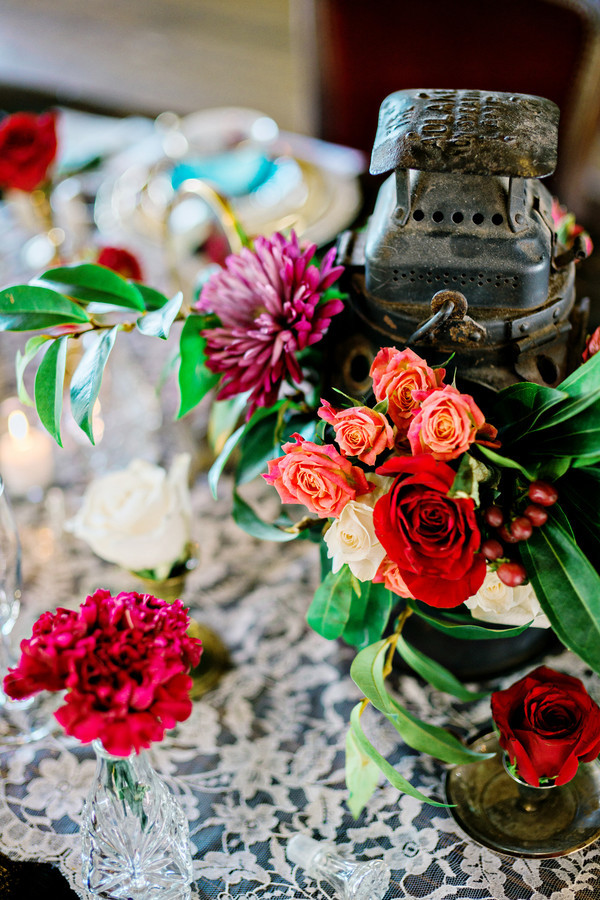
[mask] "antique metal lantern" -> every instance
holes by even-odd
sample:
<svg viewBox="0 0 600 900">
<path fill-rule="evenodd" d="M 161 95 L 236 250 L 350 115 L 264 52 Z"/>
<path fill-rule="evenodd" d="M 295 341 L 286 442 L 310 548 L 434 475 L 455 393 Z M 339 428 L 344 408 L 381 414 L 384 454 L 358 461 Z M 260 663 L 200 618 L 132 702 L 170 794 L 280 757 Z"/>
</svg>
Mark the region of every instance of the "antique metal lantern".
<svg viewBox="0 0 600 900">
<path fill-rule="evenodd" d="M 494 390 L 523 379 L 554 386 L 563 378 L 581 350 L 588 302 L 575 303 L 575 259 L 586 255 L 577 238 L 571 248 L 560 247 L 552 214 L 552 196 L 539 179 L 555 170 L 559 110 L 551 101 L 535 96 L 467 90 L 401 90 L 387 97 L 381 107 L 370 170 L 372 174 L 392 173 L 382 186 L 366 229 L 342 234 L 338 245 L 339 259 L 346 267 L 351 314 L 337 346 L 334 383 L 358 395 L 368 383 L 368 367 L 380 345 L 410 346 L 435 363 L 453 354 L 463 381 Z"/>
</svg>

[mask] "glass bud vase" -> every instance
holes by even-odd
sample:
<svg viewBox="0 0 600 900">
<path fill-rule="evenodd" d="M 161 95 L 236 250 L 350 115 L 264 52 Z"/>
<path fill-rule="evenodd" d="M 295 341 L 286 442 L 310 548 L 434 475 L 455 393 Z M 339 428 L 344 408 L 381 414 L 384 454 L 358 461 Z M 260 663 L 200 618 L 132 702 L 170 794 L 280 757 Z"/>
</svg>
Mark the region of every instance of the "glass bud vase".
<svg viewBox="0 0 600 900">
<path fill-rule="evenodd" d="M 97 757 L 97 765 L 94 782 L 83 809 L 81 832 L 83 882 L 91 897 L 106 900 L 185 900 L 190 897 L 193 874 L 188 822 L 180 805 L 151 766 L 144 752 L 126 757 L 117 757 L 106 752 L 100 741 L 93 741 Z"/>
</svg>

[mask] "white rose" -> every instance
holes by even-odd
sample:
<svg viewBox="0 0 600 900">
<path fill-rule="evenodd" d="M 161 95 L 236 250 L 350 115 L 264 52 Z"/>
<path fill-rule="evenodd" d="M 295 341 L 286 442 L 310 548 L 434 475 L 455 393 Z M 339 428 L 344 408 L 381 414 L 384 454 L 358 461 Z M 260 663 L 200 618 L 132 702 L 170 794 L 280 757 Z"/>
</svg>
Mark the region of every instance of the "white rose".
<svg viewBox="0 0 600 900">
<path fill-rule="evenodd" d="M 166 578 L 173 564 L 185 556 L 191 533 L 191 508 L 188 481 L 190 454 L 181 454 L 175 458 L 168 473 L 161 467 L 140 459 L 133 460 L 126 469 L 96 479 L 87 488 L 80 511 L 67 525 L 68 529 L 85 541 L 98 556 L 131 571 L 153 570 L 158 578 Z"/>
<path fill-rule="evenodd" d="M 531 583 L 513 588 L 505 585 L 494 572 L 489 569 L 482 585 L 476 594 L 464 602 L 470 610 L 473 617 L 493 624 L 519 626 L 532 622 L 532 626 L 538 628 L 550 628 L 550 622 L 542 611 Z"/>
<path fill-rule="evenodd" d="M 368 581 L 372 579 L 385 555 L 385 550 L 375 535 L 373 523 L 373 508 L 367 503 L 349 500 L 339 516 L 325 533 L 324 539 L 328 547 L 328 556 L 333 559 L 332 572 L 337 572 L 346 562 L 354 575 L 361 581 Z"/>
</svg>

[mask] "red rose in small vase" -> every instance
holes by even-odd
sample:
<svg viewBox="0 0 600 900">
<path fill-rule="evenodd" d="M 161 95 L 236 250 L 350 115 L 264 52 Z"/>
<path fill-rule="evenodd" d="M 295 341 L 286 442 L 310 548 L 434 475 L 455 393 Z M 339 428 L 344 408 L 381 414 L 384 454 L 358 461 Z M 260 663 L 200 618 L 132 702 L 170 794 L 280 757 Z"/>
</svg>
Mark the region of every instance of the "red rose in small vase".
<svg viewBox="0 0 600 900">
<path fill-rule="evenodd" d="M 445 463 L 437 461 L 428 453 L 412 457 L 392 458 L 376 470 L 380 475 L 397 476 L 389 492 L 378 500 L 374 509 L 374 525 L 376 534 L 391 560 L 398 564 L 399 574 L 414 597 L 434 607 L 447 608 L 458 606 L 476 592 L 483 582 L 486 571 L 486 562 L 478 552 L 481 539 L 475 516 L 475 505 L 471 498 L 451 498 L 447 496 L 455 476 L 453 469 Z"/>
<path fill-rule="evenodd" d="M 57 149 L 56 116 L 54 112 L 47 112 L 38 116 L 31 113 L 19 112 L 5 117 L 0 123 L 0 189 L 15 189 L 30 192 L 41 186 L 47 180 L 50 167 L 55 158 Z"/>
<path fill-rule="evenodd" d="M 511 764 L 516 766 L 519 776 L 530 785 L 538 787 L 541 779 L 554 779 L 555 786 L 565 784 L 575 776 L 579 762 L 588 762 L 596 758 L 600 752 L 600 709 L 579 679 L 556 671 L 541 665 L 507 689 L 493 693 L 491 699 L 492 715 L 500 734 L 499 744 L 508 754 Z"/>
</svg>

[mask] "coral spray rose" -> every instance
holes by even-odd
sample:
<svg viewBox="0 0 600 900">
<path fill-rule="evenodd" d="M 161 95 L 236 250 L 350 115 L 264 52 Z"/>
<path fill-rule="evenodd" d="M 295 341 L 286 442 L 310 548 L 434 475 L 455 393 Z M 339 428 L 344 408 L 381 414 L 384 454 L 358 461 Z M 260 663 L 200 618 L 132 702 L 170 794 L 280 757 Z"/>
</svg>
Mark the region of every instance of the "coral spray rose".
<svg viewBox="0 0 600 900">
<path fill-rule="evenodd" d="M 283 445 L 284 455 L 268 462 L 268 473 L 262 476 L 277 490 L 283 503 L 304 504 L 309 511 L 323 518 L 339 516 L 347 503 L 362 494 L 370 492 L 372 488 L 361 469 L 353 465 L 330 444 L 320 445 L 304 440 L 300 434 L 293 434 L 294 441 Z"/>
<path fill-rule="evenodd" d="M 57 152 L 56 117 L 55 112 L 45 112 L 40 115 L 24 112 L 19 112 L 5 117 L 0 123 L 0 189 L 15 189 L 30 192 L 41 186 L 48 179 L 48 172 Z"/>
<path fill-rule="evenodd" d="M 432 390 L 442 385 L 446 370 L 441 368 L 434 370 L 425 361 L 410 349 L 401 350 L 391 347 L 387 347 L 380 350 L 373 361 L 370 372 L 373 382 L 373 390 L 377 401 L 388 399 L 388 413 L 392 421 L 397 427 L 401 435 L 406 434 L 411 420 L 420 403 L 413 396 L 414 391 Z"/>
<path fill-rule="evenodd" d="M 565 784 L 573 778 L 580 762 L 588 762 L 596 758 L 600 751 L 600 709 L 579 679 L 556 671 L 544 666 L 540 666 L 505 690 L 494 692 L 491 698 L 492 716 L 500 734 L 499 743 L 509 756 L 511 765 L 516 765 L 518 775 L 531 786 L 539 787 L 541 779 L 553 779 L 556 785 Z"/>
<path fill-rule="evenodd" d="M 442 388 L 425 393 L 420 391 L 414 392 L 414 398 L 421 403 L 408 429 L 408 437 L 413 455 L 420 453 L 431 453 L 437 460 L 452 460 L 466 452 L 477 437 L 478 432 L 485 424 L 485 417 L 470 395 L 460 393 L 457 389 L 449 384 Z M 488 425 L 488 437 L 495 437 L 496 430 Z"/>
<path fill-rule="evenodd" d="M 413 596 L 434 607 L 447 608 L 458 606 L 478 591 L 486 575 L 486 561 L 478 552 L 482 540 L 475 516 L 475 505 L 471 498 L 451 498 L 447 496 L 456 474 L 446 463 L 436 461 L 431 455 L 423 454 L 414 457 L 393 457 L 377 470 L 381 475 L 396 475 L 391 489 L 378 500 L 374 509 L 374 525 L 376 534 L 391 560 L 398 565 L 399 574 Z"/>
<path fill-rule="evenodd" d="M 394 436 L 393 431 L 385 416 L 365 406 L 336 409 L 326 400 L 321 400 L 321 406 L 318 412 L 319 417 L 332 425 L 342 454 L 355 457 L 367 465 L 373 465 L 380 454 L 387 449 L 391 449 L 394 445 Z"/>
</svg>

